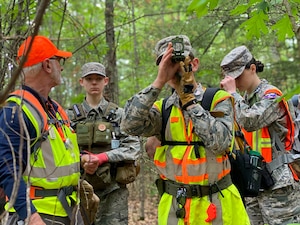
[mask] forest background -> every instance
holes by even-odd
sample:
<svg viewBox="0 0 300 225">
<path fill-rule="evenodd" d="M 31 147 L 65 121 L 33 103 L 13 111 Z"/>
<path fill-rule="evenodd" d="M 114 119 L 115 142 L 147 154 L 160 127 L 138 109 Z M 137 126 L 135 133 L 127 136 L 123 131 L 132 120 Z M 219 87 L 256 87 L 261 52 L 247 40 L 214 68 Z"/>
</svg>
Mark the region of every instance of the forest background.
<svg viewBox="0 0 300 225">
<path fill-rule="evenodd" d="M 1 0 L 0 5 L 0 103 L 4 102 L 7 94 L 23 83 L 20 74 L 21 68 L 16 61 L 16 53 L 21 42 L 28 36 L 37 34 L 47 36 L 61 49 L 71 51 L 74 55 L 66 61 L 62 75 L 62 85 L 55 87 L 51 94 L 52 98 L 57 100 L 66 108 L 84 99 L 84 93 L 78 82 L 80 75 L 80 68 L 85 62 L 95 61 L 103 63 L 110 78 L 110 82 L 106 89 L 105 96 L 122 107 L 132 95 L 150 84 L 155 79 L 157 72 L 155 61 L 154 47 L 157 41 L 169 35 L 184 34 L 189 37 L 201 64 L 196 76 L 197 80 L 206 86 L 218 86 L 221 79 L 220 61 L 232 49 L 240 45 L 246 45 L 253 54 L 256 59 L 265 64 L 264 72 L 258 75 L 262 78 L 267 78 L 269 82 L 277 86 L 285 93 L 289 93 L 288 97 L 300 91 L 299 87 L 300 33 L 300 0 L 203 0 L 183 1 L 161 0 L 93 0 L 88 1 L 66 0 Z M 155 213 L 158 196 L 154 184 L 156 173 L 150 160 L 143 154 L 141 158 L 142 169 L 138 180 L 131 185 L 132 197 L 141 197 L 130 204 L 137 214 L 135 219 L 142 221 L 154 213 L 154 219 L 144 224 L 155 224 Z M 149 204 L 152 208 L 145 213 L 145 200 L 150 198 Z M 160 97 L 164 97 L 171 92 L 166 87 Z"/>
</svg>

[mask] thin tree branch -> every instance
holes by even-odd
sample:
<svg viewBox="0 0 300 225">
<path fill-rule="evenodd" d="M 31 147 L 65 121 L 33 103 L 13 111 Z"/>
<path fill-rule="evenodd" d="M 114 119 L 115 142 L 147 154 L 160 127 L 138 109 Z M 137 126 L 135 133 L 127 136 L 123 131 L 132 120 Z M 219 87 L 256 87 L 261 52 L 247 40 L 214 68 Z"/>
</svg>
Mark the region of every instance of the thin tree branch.
<svg viewBox="0 0 300 225">
<path fill-rule="evenodd" d="M 214 35 L 212 39 L 211 39 L 209 43 L 206 47 L 203 53 L 203 56 L 205 54 L 213 43 L 216 38 L 221 31 L 224 27 L 227 22 L 228 21 L 224 21 L 222 25 L 217 31 Z"/>
<path fill-rule="evenodd" d="M 21 60 L 19 65 L 15 71 L 13 72 L 12 77 L 9 82 L 7 86 L 4 90 L 0 92 L 0 105 L 2 105 L 5 101 L 7 97 L 8 94 L 15 85 L 16 82 L 19 77 L 20 74 L 24 64 L 28 56 L 28 54 L 31 48 L 34 38 L 38 33 L 40 25 L 41 25 L 42 19 L 46 9 L 50 2 L 50 0 L 42 0 L 37 11 L 37 13 L 32 25 L 32 27 L 28 29 L 31 30 L 33 27 L 32 37 L 33 35 L 32 41 L 29 43 L 28 50 L 25 55 Z"/>
<path fill-rule="evenodd" d="M 160 15 L 161 17 L 161 13 L 154 13 L 152 14 L 146 14 L 141 16 L 128 21 L 122 24 L 108 28 L 102 32 L 89 39 L 89 41 L 88 41 L 72 52 L 74 54 L 78 51 L 86 46 L 94 40 L 98 38 L 100 36 L 104 34 L 112 29 L 118 28 L 123 26 L 126 25 L 130 24 L 139 20 L 146 17 L 150 17 Z M 164 13 L 164 15 L 168 14 L 172 14 L 177 13 L 182 11 L 177 11 L 175 12 L 170 12 Z"/>
</svg>

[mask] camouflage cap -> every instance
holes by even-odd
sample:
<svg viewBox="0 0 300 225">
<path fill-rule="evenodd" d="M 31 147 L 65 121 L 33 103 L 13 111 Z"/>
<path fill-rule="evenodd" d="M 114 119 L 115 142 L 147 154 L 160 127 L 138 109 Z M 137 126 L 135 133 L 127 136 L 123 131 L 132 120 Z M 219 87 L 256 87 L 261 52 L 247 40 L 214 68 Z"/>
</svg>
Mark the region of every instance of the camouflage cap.
<svg viewBox="0 0 300 225">
<path fill-rule="evenodd" d="M 155 47 L 155 53 L 157 57 L 156 60 L 156 65 L 158 65 L 160 61 L 161 58 L 166 51 L 167 47 L 168 47 L 168 43 L 172 41 L 172 39 L 177 38 L 175 37 L 183 38 L 184 50 L 184 56 L 188 56 L 191 51 L 192 51 L 192 47 L 189 38 L 185 35 L 173 35 L 160 40 L 161 41 L 158 41 Z"/>
<path fill-rule="evenodd" d="M 226 76 L 227 75 L 236 78 L 240 76 L 244 70 L 246 65 L 250 62 L 253 57 L 249 50 L 248 50 L 246 46 L 239 46 L 228 53 L 223 59 L 220 65 L 222 69 L 223 74 Z"/>
<path fill-rule="evenodd" d="M 101 64 L 97 62 L 91 62 L 84 64 L 81 69 L 82 73 L 81 78 L 83 78 L 91 74 L 96 74 L 106 77 L 105 67 Z"/>
</svg>

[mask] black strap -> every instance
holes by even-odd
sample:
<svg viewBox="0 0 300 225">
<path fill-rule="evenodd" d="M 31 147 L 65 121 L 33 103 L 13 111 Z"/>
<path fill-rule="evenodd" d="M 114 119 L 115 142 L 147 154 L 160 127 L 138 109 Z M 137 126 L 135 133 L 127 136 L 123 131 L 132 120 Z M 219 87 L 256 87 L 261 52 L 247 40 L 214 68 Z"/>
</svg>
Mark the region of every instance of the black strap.
<svg viewBox="0 0 300 225">
<path fill-rule="evenodd" d="M 170 145 L 189 145 L 187 142 L 167 141 L 166 142 L 165 136 L 165 132 L 168 120 L 171 112 L 172 106 L 166 108 L 166 103 L 169 97 L 163 99 L 161 113 L 162 111 L 162 119 L 161 138 L 161 144 L 162 146 L 167 144 Z M 218 90 L 221 90 L 218 88 L 207 88 L 204 93 L 201 105 L 205 110 L 210 110 L 211 104 L 215 94 Z M 200 146 L 204 146 L 203 142 L 199 142 L 192 142 L 189 144 L 195 145 L 195 153 L 197 158 L 200 158 L 200 155 L 198 147 Z"/>
<path fill-rule="evenodd" d="M 72 193 L 75 189 L 76 188 L 72 186 L 68 186 L 60 189 L 36 189 L 34 195 L 34 197 L 44 197 L 57 196 L 63 207 L 68 215 L 69 218 L 72 219 L 72 213 L 73 207 L 72 205 L 70 206 L 67 201 L 67 196 L 72 195 Z"/>
<path fill-rule="evenodd" d="M 111 112 L 111 110 L 117 110 L 118 109 L 118 105 L 112 102 L 108 102 L 108 105 L 105 112 L 104 113 L 104 117 L 110 116 L 109 115 Z"/>
<path fill-rule="evenodd" d="M 175 197 L 177 196 L 177 193 L 180 188 L 184 188 L 186 191 L 187 198 L 197 197 L 201 197 L 205 196 L 219 192 L 222 194 L 221 191 L 222 190 L 226 188 L 232 184 L 232 181 L 230 175 L 226 175 L 220 180 L 209 185 L 194 185 L 184 184 L 169 180 L 163 180 L 159 178 L 156 182 L 157 188 L 159 188 L 159 193 L 162 194 L 165 192 Z"/>
<path fill-rule="evenodd" d="M 66 199 L 68 195 L 71 195 L 74 189 L 73 190 L 73 186 L 70 186 L 68 187 L 61 188 L 58 194 L 58 198 L 62 205 L 68 215 L 68 218 L 69 216 L 70 220 L 72 220 L 72 216 L 73 206 L 68 204 L 67 199 Z"/>
<path fill-rule="evenodd" d="M 166 145 L 165 134 L 166 126 L 171 112 L 172 106 L 168 108 L 166 108 L 166 103 L 169 97 L 168 97 L 164 99 L 163 98 L 162 107 L 162 120 L 161 137 L 161 146 Z"/>
<path fill-rule="evenodd" d="M 205 93 L 204 91 L 203 97 L 201 103 L 201 105 L 204 109 L 209 111 L 211 106 L 212 101 L 216 92 L 220 90 L 219 88 L 206 88 Z"/>
<path fill-rule="evenodd" d="M 41 196 L 42 198 L 45 197 L 58 196 L 58 195 L 61 189 L 62 190 L 63 190 L 66 195 L 69 196 L 67 195 L 72 195 L 73 191 L 77 189 L 76 188 L 72 186 L 66 186 L 68 187 L 64 187 L 60 189 L 36 189 L 34 192 L 34 197 L 40 198 Z"/>
</svg>

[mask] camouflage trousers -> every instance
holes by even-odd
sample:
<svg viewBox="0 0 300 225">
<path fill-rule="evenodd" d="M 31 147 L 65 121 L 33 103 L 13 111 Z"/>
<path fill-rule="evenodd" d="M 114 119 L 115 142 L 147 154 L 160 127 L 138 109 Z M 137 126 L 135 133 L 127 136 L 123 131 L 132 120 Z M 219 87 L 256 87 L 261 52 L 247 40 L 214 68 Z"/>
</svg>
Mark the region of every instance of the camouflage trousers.
<svg viewBox="0 0 300 225">
<path fill-rule="evenodd" d="M 258 197 L 251 198 L 249 197 L 245 198 L 246 205 L 246 209 L 250 219 L 252 225 L 286 225 L 290 223 L 300 223 L 300 187 L 299 183 L 295 183 L 292 185 L 273 190 L 261 192 Z"/>
<path fill-rule="evenodd" d="M 95 225 L 128 225 L 128 202 L 129 192 L 127 188 L 126 187 L 122 187 L 113 191 L 106 195 L 102 196 L 100 191 L 98 194 L 97 191 L 95 193 L 99 196 L 100 200 L 100 202 L 96 216 Z"/>
</svg>

